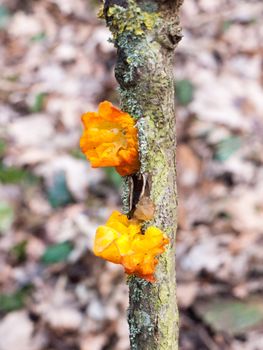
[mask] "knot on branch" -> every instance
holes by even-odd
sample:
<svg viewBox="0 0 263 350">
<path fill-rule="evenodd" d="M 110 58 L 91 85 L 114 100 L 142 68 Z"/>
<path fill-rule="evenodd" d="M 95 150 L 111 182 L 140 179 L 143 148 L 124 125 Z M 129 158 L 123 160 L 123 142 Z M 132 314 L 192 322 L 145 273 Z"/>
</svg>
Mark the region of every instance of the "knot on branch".
<svg viewBox="0 0 263 350">
<path fill-rule="evenodd" d="M 183 37 L 182 33 L 182 29 L 180 25 L 179 19 L 178 15 L 173 18 L 173 21 L 167 24 L 165 20 L 163 25 L 160 29 L 157 35 L 157 39 L 156 39 L 161 45 L 167 49 L 174 50 L 177 45 Z"/>
</svg>

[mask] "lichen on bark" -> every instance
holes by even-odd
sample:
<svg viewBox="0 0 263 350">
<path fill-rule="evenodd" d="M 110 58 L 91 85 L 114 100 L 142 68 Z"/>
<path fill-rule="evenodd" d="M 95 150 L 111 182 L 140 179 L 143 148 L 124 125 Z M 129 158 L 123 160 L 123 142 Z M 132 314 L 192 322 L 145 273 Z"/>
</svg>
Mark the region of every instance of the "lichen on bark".
<svg viewBox="0 0 263 350">
<path fill-rule="evenodd" d="M 170 244 L 165 253 L 160 257 L 156 273 L 156 282 L 152 284 L 136 277 L 128 278 L 130 304 L 128 312 L 128 319 L 130 327 L 131 350 L 176 350 L 178 346 L 178 313 L 176 301 L 175 262 L 176 213 L 177 203 L 175 152 L 176 147 L 175 126 L 174 93 L 173 62 L 174 50 L 181 37 L 178 12 L 183 0 L 105 0 L 103 10 L 104 17 L 112 33 L 112 40 L 117 50 L 117 61 L 115 71 L 116 78 L 119 83 L 122 108 L 129 113 L 136 119 L 139 132 L 139 147 L 141 164 L 140 173 L 147 177 L 149 195 L 156 207 L 154 219 L 147 224 L 154 225 L 162 229 L 170 238 Z M 128 187 L 129 179 L 125 179 L 124 199 L 125 211 L 128 211 Z"/>
</svg>

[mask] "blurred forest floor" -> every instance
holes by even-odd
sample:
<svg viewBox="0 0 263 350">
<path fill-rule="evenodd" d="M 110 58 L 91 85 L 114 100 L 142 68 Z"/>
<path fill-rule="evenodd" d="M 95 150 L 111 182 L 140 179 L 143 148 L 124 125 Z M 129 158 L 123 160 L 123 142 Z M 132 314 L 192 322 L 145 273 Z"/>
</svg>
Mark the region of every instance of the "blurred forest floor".
<svg viewBox="0 0 263 350">
<path fill-rule="evenodd" d="M 118 98 L 114 76 L 115 48 L 108 42 L 109 34 L 104 23 L 96 18 L 98 3 L 90 0 L 0 0 L 0 254 L 0 350 L 129 350 L 126 314 L 128 293 L 122 268 L 93 257 L 91 249 L 96 227 L 105 221 L 112 211 L 121 207 L 119 195 L 121 180 L 112 169 L 92 170 L 81 154 L 78 145 L 81 130 L 80 115 L 86 111 L 96 110 L 98 103 L 105 99 L 117 104 Z M 180 350 L 263 350 L 263 344 L 263 141 L 263 58 L 262 1 L 228 0 L 185 0 L 181 15 L 184 37 L 175 54 L 177 85 L 179 220 L 177 251 L 178 299 L 181 312 Z"/>
</svg>

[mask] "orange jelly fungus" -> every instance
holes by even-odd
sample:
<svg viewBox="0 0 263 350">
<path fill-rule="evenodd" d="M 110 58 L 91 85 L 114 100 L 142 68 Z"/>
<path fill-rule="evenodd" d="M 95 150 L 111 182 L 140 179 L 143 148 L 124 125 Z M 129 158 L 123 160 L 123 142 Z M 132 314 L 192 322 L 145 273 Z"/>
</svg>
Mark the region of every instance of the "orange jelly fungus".
<svg viewBox="0 0 263 350">
<path fill-rule="evenodd" d="M 143 235 L 141 232 L 141 226 L 138 221 L 133 219 L 129 220 L 126 215 L 124 215 L 116 211 L 114 211 L 107 222 L 105 226 L 98 227 L 96 234 L 94 245 L 94 251 L 95 255 L 114 263 L 123 265 L 124 269 L 127 274 L 133 274 L 146 280 L 151 282 L 155 282 L 154 274 L 156 266 L 158 262 L 156 256 L 164 252 L 166 246 L 169 242 L 169 240 L 161 230 L 155 227 L 148 227 Z"/>
<path fill-rule="evenodd" d="M 98 112 L 87 112 L 82 117 L 82 121 L 84 125 L 84 130 L 80 142 L 80 147 L 83 152 L 91 163 L 92 167 L 106 167 L 111 166 L 115 167 L 118 173 L 123 176 L 132 174 L 138 171 L 139 167 L 138 144 L 137 128 L 135 126 L 135 122 L 131 116 L 115 107 L 109 101 L 105 101 L 99 104 Z"/>
</svg>

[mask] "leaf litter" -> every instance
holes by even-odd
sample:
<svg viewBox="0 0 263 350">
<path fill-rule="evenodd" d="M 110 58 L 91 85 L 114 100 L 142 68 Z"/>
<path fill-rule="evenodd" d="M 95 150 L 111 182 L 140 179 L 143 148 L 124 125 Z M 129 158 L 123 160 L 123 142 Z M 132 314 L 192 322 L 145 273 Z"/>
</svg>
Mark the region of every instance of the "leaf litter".
<svg viewBox="0 0 263 350">
<path fill-rule="evenodd" d="M 80 115 L 88 110 L 95 110 L 102 100 L 118 101 L 114 76 L 115 50 L 108 41 L 109 33 L 104 24 L 96 18 L 98 1 L 70 0 L 10 1 L 2 0 L 0 7 L 1 82 L 0 91 L 0 337 L 0 349 L 51 350 L 129 350 L 127 318 L 128 290 L 120 267 L 98 260 L 91 252 L 96 227 L 102 224 L 112 211 L 120 209 L 120 179 L 111 170 L 91 169 L 79 152 L 78 143 L 81 132 Z M 179 226 L 177 244 L 177 264 L 178 298 L 181 311 L 181 327 L 180 350 L 206 349 L 211 350 L 253 350 L 262 348 L 262 304 L 259 296 L 263 290 L 263 257 L 262 253 L 263 215 L 262 189 L 263 133 L 262 56 L 261 1 L 228 1 L 189 0 L 184 3 L 181 14 L 184 37 L 175 54 L 178 153 Z"/>
</svg>

